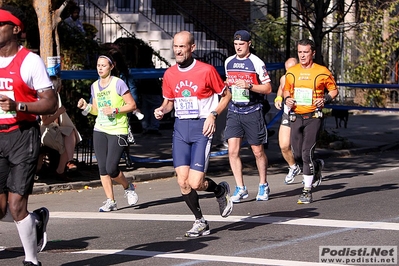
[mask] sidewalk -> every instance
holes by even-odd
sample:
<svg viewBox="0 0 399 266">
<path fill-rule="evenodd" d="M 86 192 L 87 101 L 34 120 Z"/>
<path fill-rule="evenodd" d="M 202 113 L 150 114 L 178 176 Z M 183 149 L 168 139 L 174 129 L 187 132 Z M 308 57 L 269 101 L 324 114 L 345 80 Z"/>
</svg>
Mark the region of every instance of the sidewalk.
<svg viewBox="0 0 399 266">
<path fill-rule="evenodd" d="M 333 156 L 345 156 L 389 149 L 399 149 L 399 113 L 390 112 L 370 112 L 366 113 L 356 112 L 351 112 L 348 123 L 348 128 L 341 128 L 335 129 L 335 121 L 334 117 L 327 117 L 325 120 L 325 128 L 330 134 L 333 133 L 345 139 L 352 144 L 352 148 L 336 150 L 329 148 L 324 149 L 316 148 L 316 154 L 318 158 L 327 158 Z M 120 165 L 127 178 L 133 182 L 137 182 L 161 178 L 168 178 L 174 176 L 174 172 L 171 151 L 171 143 L 172 129 L 161 129 L 162 136 L 135 134 L 136 144 L 131 146 L 131 154 L 134 165 L 133 169 L 125 166 L 124 159 L 121 159 Z M 95 164 L 91 167 L 84 167 L 73 177 L 71 182 L 61 181 L 49 178 L 41 180 L 37 180 L 34 185 L 33 194 L 37 194 L 65 190 L 81 189 L 86 186 L 93 187 L 101 186 L 97 169 L 97 165 Z M 212 151 L 208 172 L 217 173 L 225 173 L 231 176 L 231 171 L 228 159 L 227 151 Z M 269 161 L 269 168 L 278 164 L 286 166 L 278 146 L 278 122 L 268 129 L 275 130 L 275 134 L 270 138 L 268 148 L 266 151 Z M 243 147 L 241 150 L 243 164 L 247 167 L 255 167 L 255 163 L 251 150 L 247 147 Z"/>
</svg>

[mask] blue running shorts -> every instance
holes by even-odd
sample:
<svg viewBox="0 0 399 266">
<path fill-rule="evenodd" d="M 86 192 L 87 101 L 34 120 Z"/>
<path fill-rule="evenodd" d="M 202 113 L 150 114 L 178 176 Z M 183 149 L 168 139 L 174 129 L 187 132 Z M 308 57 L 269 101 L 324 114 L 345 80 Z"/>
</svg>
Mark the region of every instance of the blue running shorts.
<svg viewBox="0 0 399 266">
<path fill-rule="evenodd" d="M 190 169 L 196 170 L 202 172 L 206 172 L 209 160 L 212 137 L 208 138 L 202 134 L 202 131 L 205 119 L 182 119 L 176 118 L 175 121 L 174 127 L 172 148 L 173 162 L 175 168 L 181 166 L 190 166 Z"/>
</svg>

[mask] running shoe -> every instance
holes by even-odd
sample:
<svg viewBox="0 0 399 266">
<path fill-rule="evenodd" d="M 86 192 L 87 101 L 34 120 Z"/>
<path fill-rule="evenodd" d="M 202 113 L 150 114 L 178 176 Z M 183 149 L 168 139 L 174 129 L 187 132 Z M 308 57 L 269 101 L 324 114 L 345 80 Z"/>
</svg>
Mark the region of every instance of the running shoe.
<svg viewBox="0 0 399 266">
<path fill-rule="evenodd" d="M 34 264 L 33 262 L 27 261 L 23 261 L 23 265 L 26 266 L 41 266 L 42 265 L 41 262 L 38 262 L 38 264 Z"/>
<path fill-rule="evenodd" d="M 241 187 L 237 186 L 233 194 L 233 196 L 231 196 L 231 199 L 233 203 L 237 203 L 240 202 L 241 199 L 245 199 L 248 198 L 248 191 L 246 187 L 246 186 Z"/>
<path fill-rule="evenodd" d="M 307 204 L 312 203 L 313 199 L 312 201 L 312 194 L 310 190 L 306 190 L 304 189 L 297 202 L 299 204 Z"/>
<path fill-rule="evenodd" d="M 267 201 L 269 199 L 270 189 L 268 185 L 269 184 L 260 184 L 258 189 L 258 193 L 256 197 L 256 200 L 259 201 Z"/>
<path fill-rule="evenodd" d="M 218 184 L 224 188 L 224 192 L 222 196 L 217 198 L 216 199 L 219 204 L 219 208 L 221 216 L 224 218 L 228 217 L 231 213 L 233 209 L 233 204 L 230 197 L 230 191 L 229 184 L 226 182 L 224 181 Z"/>
<path fill-rule="evenodd" d="M 290 167 L 288 168 L 289 170 L 289 172 L 285 178 L 285 184 L 290 184 L 294 182 L 296 176 L 300 174 L 301 173 L 301 169 L 300 169 L 299 165 L 296 165 L 294 169 Z"/>
<path fill-rule="evenodd" d="M 317 165 L 317 167 L 315 167 L 315 172 L 312 186 L 315 187 L 319 186 L 321 184 L 322 180 L 322 173 L 321 173 L 324 167 L 324 160 L 320 159 L 316 159 L 315 162 Z"/>
<path fill-rule="evenodd" d="M 46 229 L 49 218 L 49 212 L 47 208 L 43 207 L 33 211 L 36 215 L 36 217 L 38 221 L 36 224 L 36 228 L 37 246 L 37 252 L 41 252 L 45 247 L 47 243 L 47 236 Z"/>
<path fill-rule="evenodd" d="M 124 197 L 128 199 L 128 203 L 130 206 L 135 205 L 138 201 L 138 196 L 136 192 L 135 193 L 135 188 L 133 184 L 130 184 L 128 188 L 126 190 L 125 188 L 125 193 Z"/>
<path fill-rule="evenodd" d="M 116 211 L 117 209 L 117 205 L 116 201 L 110 200 L 112 199 L 108 199 L 102 203 L 104 203 L 104 205 L 99 208 L 99 212 L 105 212 Z"/>
<path fill-rule="evenodd" d="M 196 220 L 193 225 L 193 226 L 190 230 L 185 233 L 185 237 L 196 237 L 204 235 L 209 235 L 210 233 L 209 225 L 208 224 L 206 220 L 200 219 L 202 220 Z"/>
</svg>

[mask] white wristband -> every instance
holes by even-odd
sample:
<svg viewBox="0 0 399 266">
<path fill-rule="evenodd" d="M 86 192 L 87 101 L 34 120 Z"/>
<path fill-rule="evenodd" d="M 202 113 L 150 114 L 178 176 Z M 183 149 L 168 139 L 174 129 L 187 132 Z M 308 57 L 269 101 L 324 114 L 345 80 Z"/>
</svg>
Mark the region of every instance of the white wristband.
<svg viewBox="0 0 399 266">
<path fill-rule="evenodd" d="M 89 114 L 92 109 L 92 104 L 87 104 L 86 108 L 82 111 L 82 114 L 85 116 L 87 116 L 88 112 Z"/>
</svg>

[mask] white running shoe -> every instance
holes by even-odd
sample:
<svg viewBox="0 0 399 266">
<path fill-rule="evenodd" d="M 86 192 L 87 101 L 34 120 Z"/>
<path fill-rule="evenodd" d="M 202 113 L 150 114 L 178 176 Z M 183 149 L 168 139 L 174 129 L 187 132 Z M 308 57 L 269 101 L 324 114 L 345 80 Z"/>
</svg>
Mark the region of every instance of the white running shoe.
<svg viewBox="0 0 399 266">
<path fill-rule="evenodd" d="M 104 203 L 104 205 L 99 208 L 99 212 L 105 212 L 116 211 L 117 209 L 117 205 L 116 201 L 110 200 L 112 199 L 108 199 L 102 203 Z"/>
<path fill-rule="evenodd" d="M 256 197 L 256 200 L 259 201 L 267 201 L 269 199 L 270 189 L 268 185 L 269 184 L 260 184 L 259 186 L 258 193 Z"/>
<path fill-rule="evenodd" d="M 126 189 L 125 190 L 125 198 L 129 199 L 128 200 L 128 203 L 130 206 L 135 205 L 138 201 L 138 196 L 136 192 L 135 193 L 135 188 L 133 184 L 130 184 L 128 188 Z"/>
<path fill-rule="evenodd" d="M 245 199 L 248 198 L 248 191 L 246 187 L 247 186 L 242 187 L 236 186 L 235 192 L 234 192 L 232 197 L 231 195 L 231 199 L 233 203 L 239 203 L 241 199 Z"/>
<path fill-rule="evenodd" d="M 209 225 L 208 224 L 206 220 L 200 219 L 202 220 L 196 220 L 193 225 L 193 226 L 190 230 L 185 233 L 185 237 L 196 237 L 204 235 L 209 235 L 210 233 Z"/>
<path fill-rule="evenodd" d="M 289 169 L 289 172 L 285 178 L 285 184 L 290 184 L 294 182 L 296 176 L 300 174 L 301 173 L 301 169 L 300 169 L 299 165 L 295 165 L 297 166 L 293 169 L 291 167 L 287 168 Z"/>
</svg>

